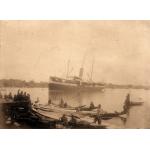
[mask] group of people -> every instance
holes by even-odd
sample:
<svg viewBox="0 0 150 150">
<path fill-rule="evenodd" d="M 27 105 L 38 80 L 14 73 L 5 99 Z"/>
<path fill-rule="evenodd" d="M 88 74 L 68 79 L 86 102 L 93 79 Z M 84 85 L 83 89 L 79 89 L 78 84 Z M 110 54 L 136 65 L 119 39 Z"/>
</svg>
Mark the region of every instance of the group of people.
<svg viewBox="0 0 150 150">
<path fill-rule="evenodd" d="M 101 118 L 102 120 L 101 115 L 103 112 L 104 112 L 102 108 L 101 109 L 101 104 L 99 104 L 97 108 L 97 112 L 95 117 L 94 118 L 94 123 L 98 123 L 100 126 L 101 123 Z M 63 114 L 61 118 L 60 119 L 63 124 L 64 125 L 68 125 L 68 119 L 66 114 Z M 70 122 L 74 124 L 78 123 L 77 122 L 77 117 L 73 115 L 71 115 L 71 119 Z M 95 109 L 95 106 L 94 107 Z"/>
<path fill-rule="evenodd" d="M 8 94 L 4 94 L 4 99 L 13 99 L 13 96 L 11 92 Z"/>
<path fill-rule="evenodd" d="M 68 105 L 67 102 L 63 102 L 65 101 L 61 98 L 59 105 L 61 108 L 67 108 Z M 51 105 L 52 104 L 52 100 L 50 98 L 48 101 L 48 105 Z"/>
<path fill-rule="evenodd" d="M 12 93 L 10 92 L 9 94 L 5 94 L 3 95 L 0 91 L 0 98 L 9 99 L 13 99 Z"/>
<path fill-rule="evenodd" d="M 61 98 L 59 105 L 61 108 L 66 108 L 68 106 L 67 102 L 63 102 L 65 101 Z M 51 105 L 52 104 L 52 100 L 50 98 L 48 101 L 48 105 Z"/>
<path fill-rule="evenodd" d="M 22 91 L 18 90 L 17 94 L 16 94 L 13 96 L 11 92 L 8 94 L 4 94 L 4 97 L 0 92 L 0 98 L 4 98 L 6 100 L 10 99 L 8 100 L 20 101 L 30 101 L 30 94 L 27 93 Z"/>
<path fill-rule="evenodd" d="M 29 95 L 27 92 L 25 92 L 18 90 L 17 94 L 14 95 L 14 101 L 31 101 L 30 97 L 30 93 Z"/>
<path fill-rule="evenodd" d="M 89 109 L 93 110 L 91 109 L 96 109 L 96 114 L 94 118 L 94 123 L 98 123 L 100 126 L 102 119 L 102 115 L 104 112 L 104 111 L 101 106 L 101 104 L 100 104 L 97 106 L 95 106 L 93 102 L 91 102 L 89 108 Z M 21 91 L 22 92 L 18 91 L 17 95 L 14 96 L 14 100 L 21 99 L 30 99 L 30 95 L 28 93 L 27 95 L 25 91 L 24 93 Z M 127 112 L 129 110 L 130 102 L 130 94 L 128 93 L 125 100 L 123 108 L 124 110 L 122 111 Z M 63 114 L 61 118 L 60 119 L 64 125 L 67 125 L 68 123 L 68 118 L 66 114 Z M 69 105 L 61 98 L 59 105 L 60 107 L 65 108 Z M 77 119 L 76 116 L 72 115 L 71 114 L 71 118 L 70 122 L 73 122 L 71 123 L 75 124 L 77 123 Z M 50 100 L 49 98 L 48 105 L 52 104 L 51 98 Z M 11 94 L 8 96 L 11 97 Z M 38 102 L 40 101 L 38 100 L 37 100 Z"/>
<path fill-rule="evenodd" d="M 65 101 L 61 98 L 61 100 L 59 106 L 63 108 L 66 108 L 68 106 L 67 102 L 63 102 Z"/>
<path fill-rule="evenodd" d="M 100 125 L 101 124 L 102 116 L 102 115 L 104 112 L 101 106 L 101 104 L 98 105 L 98 107 L 95 107 L 95 106 L 93 102 L 91 102 L 89 108 L 91 109 L 95 109 L 95 108 L 97 109 L 96 114 L 96 116 L 94 118 L 94 123 L 98 123 Z M 130 105 L 130 94 L 128 93 L 125 100 L 123 108 L 124 110 L 122 111 L 127 112 L 128 112 Z M 68 122 L 67 116 L 64 114 L 61 118 L 60 120 L 66 125 Z M 72 115 L 71 118 L 71 122 L 76 123 L 77 122 L 77 118 L 74 118 L 76 117 Z M 64 103 L 63 99 L 61 99 L 60 106 L 63 106 L 64 108 Z"/>
</svg>

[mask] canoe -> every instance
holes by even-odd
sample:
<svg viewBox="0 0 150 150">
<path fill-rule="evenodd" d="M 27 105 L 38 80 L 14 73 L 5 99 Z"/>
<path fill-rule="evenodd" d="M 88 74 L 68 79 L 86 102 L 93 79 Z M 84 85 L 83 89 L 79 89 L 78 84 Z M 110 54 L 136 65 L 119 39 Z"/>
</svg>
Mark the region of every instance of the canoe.
<svg viewBox="0 0 150 150">
<path fill-rule="evenodd" d="M 143 104 L 145 102 L 130 102 L 130 106 L 139 106 Z"/>
<path fill-rule="evenodd" d="M 100 115 L 102 119 L 106 120 L 109 119 L 113 118 L 114 117 L 119 117 L 121 115 L 126 114 L 122 112 L 114 112 L 112 113 L 105 113 Z M 94 117 L 98 116 L 96 115 L 98 114 L 92 114 L 89 116 Z"/>
<path fill-rule="evenodd" d="M 99 125 L 95 123 L 93 123 L 93 118 L 86 116 L 81 116 L 80 114 L 80 116 L 76 114 L 66 114 L 68 120 L 68 124 L 67 125 L 63 125 L 63 121 L 62 123 L 60 119 L 62 117 L 62 113 L 58 112 L 46 112 L 41 110 L 35 111 L 37 110 L 34 110 L 34 114 L 35 112 L 37 116 L 38 115 L 41 119 L 39 119 L 43 122 L 44 120 L 45 122 L 45 118 L 47 118 L 46 120 L 50 120 L 48 121 L 50 122 L 54 121 L 57 129 L 57 127 L 60 128 L 66 128 L 81 129 L 102 129 L 106 128 L 106 125 L 101 124 Z M 73 123 L 71 120 L 71 116 L 73 115 L 76 119 L 76 123 Z"/>
<path fill-rule="evenodd" d="M 81 118 L 82 117 L 87 116 L 92 117 L 92 118 L 97 116 L 97 111 L 95 109 L 91 110 L 87 111 L 89 110 L 85 110 L 77 111 L 74 109 L 66 108 L 62 108 L 58 106 L 52 106 L 54 107 L 49 106 L 45 107 L 44 106 L 40 106 L 38 107 L 34 107 L 34 109 L 35 109 L 42 112 L 43 113 L 47 116 L 47 115 L 49 116 L 53 116 L 52 118 L 54 117 L 55 118 L 54 116 L 57 116 L 57 119 L 61 117 L 62 115 L 63 114 L 70 115 L 72 114 Z M 121 115 L 126 113 L 120 112 L 114 112 L 110 113 L 106 112 L 103 112 L 101 115 L 101 119 L 106 120 L 112 119 L 114 117 L 119 117 L 117 116 Z"/>
<path fill-rule="evenodd" d="M 66 110 L 70 111 L 68 110 L 73 111 L 77 111 L 79 108 L 79 110 L 83 109 L 86 105 L 84 105 L 76 107 L 69 106 L 65 107 L 59 107 L 61 106 L 54 104 L 46 105 L 38 104 L 40 105 L 34 104 L 33 107 L 35 109 L 39 109 L 45 111 L 51 111 L 59 109 L 60 110 Z"/>
<path fill-rule="evenodd" d="M 80 111 L 91 111 L 95 109 L 97 109 L 97 107 L 92 108 L 86 107 L 82 107 L 84 108 L 80 108 Z"/>
</svg>

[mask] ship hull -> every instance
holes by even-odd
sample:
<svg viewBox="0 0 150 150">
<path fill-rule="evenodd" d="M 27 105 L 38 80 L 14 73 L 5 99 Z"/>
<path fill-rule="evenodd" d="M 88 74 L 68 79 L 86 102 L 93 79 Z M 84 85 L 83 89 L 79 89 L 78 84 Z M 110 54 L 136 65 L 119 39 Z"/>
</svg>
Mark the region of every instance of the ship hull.
<svg viewBox="0 0 150 150">
<path fill-rule="evenodd" d="M 67 92 L 72 91 L 85 91 L 89 92 L 96 91 L 104 91 L 104 86 L 94 86 L 96 87 L 92 86 L 91 87 L 87 86 L 73 85 L 60 84 L 56 83 L 58 84 L 54 83 L 49 83 L 49 90 L 52 91 L 63 91 Z"/>
</svg>

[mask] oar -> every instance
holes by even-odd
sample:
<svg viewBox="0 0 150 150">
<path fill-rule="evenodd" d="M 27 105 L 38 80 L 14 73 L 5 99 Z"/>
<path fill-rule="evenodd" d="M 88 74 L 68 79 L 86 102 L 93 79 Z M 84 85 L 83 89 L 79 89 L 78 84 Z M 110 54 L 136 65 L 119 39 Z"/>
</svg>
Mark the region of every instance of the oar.
<svg viewBox="0 0 150 150">
<path fill-rule="evenodd" d="M 83 106 L 74 107 L 77 108 L 82 108 L 87 106 L 85 105 L 81 105 Z"/>
</svg>

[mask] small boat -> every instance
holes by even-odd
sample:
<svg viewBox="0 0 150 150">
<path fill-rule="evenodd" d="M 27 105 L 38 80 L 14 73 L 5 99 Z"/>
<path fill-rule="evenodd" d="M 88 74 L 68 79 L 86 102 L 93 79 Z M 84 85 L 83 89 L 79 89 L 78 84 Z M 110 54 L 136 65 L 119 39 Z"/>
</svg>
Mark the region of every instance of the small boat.
<svg viewBox="0 0 150 150">
<path fill-rule="evenodd" d="M 94 111 L 92 110 L 97 109 L 97 107 L 92 108 L 88 107 L 83 107 L 79 109 L 81 110 L 79 111 Z"/>
<path fill-rule="evenodd" d="M 103 120 L 113 119 L 111 118 L 115 117 L 119 117 L 121 115 L 126 114 L 123 112 L 116 112 L 108 113 L 106 112 L 100 115 Z M 97 115 L 95 112 L 94 114 L 90 114 L 90 117 L 96 117 Z"/>
<path fill-rule="evenodd" d="M 37 122 L 41 121 L 41 124 L 45 124 L 46 127 L 47 123 L 45 123 L 45 121 L 49 123 L 51 123 L 55 124 L 48 127 L 51 128 L 49 127 L 54 128 L 61 128 L 78 129 L 105 129 L 106 127 L 106 125 L 93 123 L 93 119 L 91 117 L 87 116 L 85 116 L 73 113 L 66 113 L 66 118 L 67 116 L 68 121 L 67 125 L 63 125 L 65 124 L 59 119 L 62 117 L 62 112 L 46 112 L 41 110 L 35 111 L 37 110 L 34 110 L 34 114 L 35 114 L 40 118 Z M 72 116 L 76 118 L 76 122 L 72 122 L 71 119 Z"/>
<path fill-rule="evenodd" d="M 140 106 L 145 102 L 135 102 L 131 101 L 130 104 L 130 106 Z"/>
<path fill-rule="evenodd" d="M 33 108 L 37 110 L 37 109 L 45 111 L 50 111 L 48 112 L 59 110 L 74 111 L 80 110 L 85 109 L 83 108 L 87 105 L 83 105 L 75 107 L 69 106 L 69 105 L 65 107 L 61 107 L 60 105 L 55 104 L 45 105 L 39 104 L 35 104 L 34 103 Z"/>
<path fill-rule="evenodd" d="M 85 109 L 84 111 L 84 107 L 79 106 L 81 107 L 79 108 L 83 108 L 82 109 L 78 111 L 77 112 L 76 107 L 62 108 L 58 106 L 52 106 L 54 107 L 50 106 L 44 107 L 45 106 L 41 106 L 39 107 L 33 108 L 39 111 L 42 111 L 42 114 L 50 116 L 50 113 L 53 117 L 51 118 L 55 117 L 53 115 L 55 114 L 56 116 L 56 113 L 58 118 L 57 119 L 63 114 L 71 115 L 72 114 L 77 115 L 75 116 L 85 117 L 87 116 L 93 118 L 97 116 L 97 114 L 96 110 L 93 109 L 92 111 L 90 108 L 90 110 L 86 108 Z M 120 117 L 118 116 L 126 113 L 122 112 L 114 112 L 110 113 L 106 112 L 103 112 L 101 115 L 101 119 L 106 120 L 112 119 L 114 117 Z"/>
</svg>

